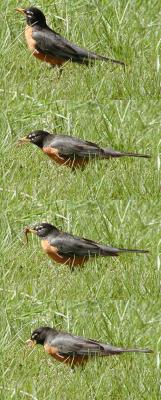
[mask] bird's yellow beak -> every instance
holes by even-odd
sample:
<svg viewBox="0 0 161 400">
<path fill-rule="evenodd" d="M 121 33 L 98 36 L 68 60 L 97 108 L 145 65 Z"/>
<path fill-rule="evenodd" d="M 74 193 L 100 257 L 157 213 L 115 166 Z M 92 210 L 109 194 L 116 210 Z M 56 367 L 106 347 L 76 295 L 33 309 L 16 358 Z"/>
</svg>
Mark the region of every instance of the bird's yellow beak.
<svg viewBox="0 0 161 400">
<path fill-rule="evenodd" d="M 16 11 L 22 14 L 25 14 L 25 9 L 21 8 L 16 8 Z"/>
<path fill-rule="evenodd" d="M 21 138 L 20 138 L 17 143 L 19 145 L 21 145 L 30 143 L 30 142 L 29 138 L 25 137 Z"/>
<path fill-rule="evenodd" d="M 27 346 L 32 348 L 35 347 L 36 343 L 36 340 L 28 339 L 26 342 L 26 344 Z"/>
</svg>

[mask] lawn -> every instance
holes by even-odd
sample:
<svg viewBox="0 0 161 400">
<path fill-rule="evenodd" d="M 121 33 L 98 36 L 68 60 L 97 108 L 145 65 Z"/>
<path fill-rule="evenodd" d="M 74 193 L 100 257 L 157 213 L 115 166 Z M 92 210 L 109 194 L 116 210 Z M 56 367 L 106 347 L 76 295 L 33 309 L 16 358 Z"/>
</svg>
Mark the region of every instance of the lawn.
<svg viewBox="0 0 161 400">
<path fill-rule="evenodd" d="M 16 6 L 29 6 L 27 2 L 1 1 L 1 81 L 0 98 L 1 106 L 0 167 L 1 267 L 0 296 L 1 300 L 0 357 L 1 380 L 0 387 L 2 400 L 18 399 L 49 400 L 91 400 L 114 399 L 118 400 L 159 399 L 161 302 L 159 295 L 160 287 L 160 262 L 161 252 L 160 229 L 160 161 L 161 103 L 159 99 L 159 44 L 161 33 L 159 2 L 141 1 L 59 1 L 40 1 L 34 4 L 43 10 L 50 26 L 72 41 L 101 54 L 125 61 L 128 65 L 124 73 L 123 68 L 100 62 L 89 68 L 67 64 L 59 81 L 56 71 L 30 56 L 22 34 L 25 24 L 21 15 L 15 13 Z M 42 325 L 47 325 L 124 347 L 147 347 L 154 350 L 154 354 L 134 354 L 91 361 L 82 372 L 80 368 L 74 373 L 67 367 L 54 361 L 38 345 L 33 352 L 24 345 L 33 330 Z M 126 254 L 116 258 L 102 258 L 91 260 L 84 267 L 71 273 L 67 266 L 55 264 L 42 252 L 40 242 L 36 237 L 29 236 L 29 241 L 27 246 L 22 230 L 28 224 L 47 221 L 68 232 L 104 243 L 119 247 L 149 249 L 149 255 Z M 69 134 L 121 151 L 134 151 L 151 155 L 151 159 L 126 158 L 115 160 L 90 162 L 84 171 L 71 172 L 68 168 L 58 166 L 44 155 L 39 149 L 31 145 L 17 147 L 17 140 L 31 131 L 40 128 L 53 132 Z"/>
</svg>

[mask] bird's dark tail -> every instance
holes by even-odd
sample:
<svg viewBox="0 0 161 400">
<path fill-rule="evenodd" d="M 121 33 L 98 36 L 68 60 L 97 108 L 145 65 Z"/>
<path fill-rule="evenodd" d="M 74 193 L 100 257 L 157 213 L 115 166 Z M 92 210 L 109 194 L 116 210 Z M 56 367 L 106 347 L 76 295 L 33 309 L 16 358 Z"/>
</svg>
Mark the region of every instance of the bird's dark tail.
<svg viewBox="0 0 161 400">
<path fill-rule="evenodd" d="M 134 253 L 147 254 L 150 252 L 148 250 L 136 249 L 126 249 L 122 248 L 124 249 L 118 248 L 117 251 L 118 249 L 118 253 L 125 252 Z"/>
<path fill-rule="evenodd" d="M 152 353 L 154 352 L 150 349 L 145 349 L 142 348 L 138 349 L 125 349 L 122 351 L 127 352 L 143 353 Z"/>
<path fill-rule="evenodd" d="M 80 55 L 82 56 L 76 59 L 72 58 L 72 61 L 79 62 L 79 63 L 88 65 L 93 62 L 98 60 L 121 65 L 122 65 L 125 69 L 126 65 L 123 61 L 117 60 L 111 58 L 96 54 L 97 53 L 90 52 L 86 52 L 86 54 Z"/>
<path fill-rule="evenodd" d="M 125 68 L 126 64 L 122 61 L 113 59 L 107 57 L 101 56 L 100 57 L 98 54 L 97 59 L 100 60 L 107 62 L 121 65 Z"/>
<path fill-rule="evenodd" d="M 104 245 L 99 245 L 99 255 L 104 256 L 114 256 L 112 257 L 118 256 L 122 253 L 133 253 L 148 254 L 149 252 L 148 250 L 136 249 L 117 248 L 112 247 Z"/>
<path fill-rule="evenodd" d="M 152 353 L 154 352 L 150 349 L 146 349 L 140 348 L 141 349 L 137 348 L 136 349 L 131 348 L 123 349 L 125 348 L 120 348 L 113 346 L 107 345 L 103 345 L 104 349 L 104 350 L 103 354 L 106 355 L 118 355 L 124 353 Z"/>
<path fill-rule="evenodd" d="M 104 158 L 115 158 L 128 157 L 132 157 L 147 158 L 147 159 L 151 158 L 151 156 L 147 154 L 143 154 L 130 152 L 121 152 L 106 148 L 101 149 L 103 150 L 104 154 Z"/>
</svg>

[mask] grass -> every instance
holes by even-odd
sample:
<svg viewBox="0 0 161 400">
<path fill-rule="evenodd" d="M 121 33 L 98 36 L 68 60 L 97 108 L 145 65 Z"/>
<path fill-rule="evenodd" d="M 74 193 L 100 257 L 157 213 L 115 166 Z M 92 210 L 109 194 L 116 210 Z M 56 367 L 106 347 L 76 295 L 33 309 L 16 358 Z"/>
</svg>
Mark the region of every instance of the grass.
<svg viewBox="0 0 161 400">
<path fill-rule="evenodd" d="M 102 54 L 124 60 L 128 65 L 126 73 L 119 67 L 99 63 L 91 68 L 68 65 L 64 69 L 62 78 L 58 81 L 57 72 L 33 59 L 28 53 L 23 36 L 24 22 L 13 10 L 21 4 L 13 1 L 1 1 L 1 87 L 0 91 L 1 113 L 0 161 L 1 273 L 0 295 L 1 299 L 0 357 L 1 379 L 1 399 L 66 400 L 100 400 L 104 398 L 120 400 L 159 399 L 160 347 L 160 256 L 161 252 L 160 231 L 160 135 L 161 129 L 159 87 L 160 6 L 158 2 L 100 2 L 79 0 L 62 2 L 40 1 L 36 5 L 43 9 L 51 26 L 73 41 Z M 75 373 L 61 364 L 53 362 L 39 346 L 32 353 L 24 345 L 32 330 L 41 325 L 49 325 L 75 333 L 125 347 L 136 346 L 153 348 L 154 355 L 125 355 L 102 360 L 95 360 L 87 365 L 84 371 L 78 369 Z M 120 247 L 150 249 L 150 255 L 121 255 L 118 259 L 106 258 L 92 260 L 81 270 L 77 269 L 72 275 L 67 267 L 54 264 L 42 253 L 40 243 L 36 237 L 30 236 L 27 247 L 22 232 L 25 225 L 41 221 L 48 221 L 69 232 Z M 151 154 L 151 160 L 127 159 L 96 162 L 91 162 L 83 172 L 78 170 L 74 173 L 53 163 L 33 146 L 16 147 L 17 140 L 31 131 L 39 128 L 70 134 L 120 150 L 141 152 Z"/>
<path fill-rule="evenodd" d="M 119 66 L 98 62 L 92 69 L 83 67 L 70 65 L 65 68 L 63 79 L 57 82 L 56 74 L 51 70 L 47 70 L 45 65 L 39 63 L 31 57 L 27 51 L 23 36 L 24 24 L 24 18 L 15 13 L 15 7 L 20 3 L 12 1 L 2 1 L 2 21 L 4 28 L 1 33 L 2 43 L 2 57 L 7 65 L 7 73 L 3 70 L 4 76 L 8 79 L 12 77 L 12 92 L 26 96 L 33 97 L 33 85 L 39 94 L 39 104 L 42 104 L 42 99 L 48 90 L 49 95 L 48 102 L 63 101 L 85 103 L 107 102 L 107 97 L 113 99 L 138 99 L 138 97 L 160 98 L 160 39 L 161 35 L 160 16 L 160 6 L 158 1 L 128 1 L 107 2 L 78 0 L 75 5 L 74 1 L 47 2 L 39 1 L 36 5 L 42 8 L 45 13 L 49 25 L 73 42 L 104 55 L 123 60 L 127 65 L 126 72 Z M 34 79 L 28 80 L 32 73 Z M 33 4 L 32 2 L 28 2 L 23 5 Z M 17 78 L 19 84 L 17 88 Z M 41 84 L 45 81 L 45 85 Z"/>
</svg>

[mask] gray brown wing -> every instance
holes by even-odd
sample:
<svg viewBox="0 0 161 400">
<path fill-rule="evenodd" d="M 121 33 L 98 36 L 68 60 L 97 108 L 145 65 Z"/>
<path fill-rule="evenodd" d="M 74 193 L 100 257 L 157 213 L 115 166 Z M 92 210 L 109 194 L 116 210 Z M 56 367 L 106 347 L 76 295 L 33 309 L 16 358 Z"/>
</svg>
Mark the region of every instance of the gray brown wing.
<svg viewBox="0 0 161 400">
<path fill-rule="evenodd" d="M 89 59 L 95 60 L 96 59 L 105 59 L 105 58 L 88 51 L 72 43 L 55 32 L 49 28 L 47 29 L 43 29 L 39 31 L 33 29 L 33 31 L 32 36 L 35 41 L 36 39 L 36 49 L 46 55 L 49 55 L 54 57 L 61 58 L 66 61 L 71 60 L 75 62 L 81 63 L 86 62 L 88 63 Z"/>
<path fill-rule="evenodd" d="M 76 336 L 67 333 L 63 333 L 63 332 L 58 334 L 55 338 L 50 340 L 50 345 L 58 349 L 59 354 L 64 355 L 70 356 L 81 355 L 81 356 L 99 354 L 104 351 L 103 345 L 102 347 L 99 343 L 99 342 L 88 339 L 86 339 L 82 337 Z"/>
<path fill-rule="evenodd" d="M 94 241 L 74 236 L 67 233 L 60 233 L 59 235 L 54 238 L 49 238 L 50 244 L 57 248 L 60 255 L 72 257 L 74 256 L 79 257 L 89 257 L 89 256 L 93 257 L 96 255 L 117 255 L 118 251 L 118 249 L 108 246 L 102 245 Z"/>
<path fill-rule="evenodd" d="M 97 144 L 87 141 L 82 140 L 78 138 L 66 135 L 53 135 L 53 141 L 50 137 L 50 147 L 56 148 L 58 151 L 60 156 L 66 156 L 74 159 L 74 157 L 80 158 L 93 157 L 100 156 L 104 154 L 104 152 Z"/>
<path fill-rule="evenodd" d="M 83 239 L 73 236 L 69 234 L 63 233 L 53 239 L 51 237 L 50 244 L 52 245 L 58 249 L 58 253 L 61 255 L 72 257 L 75 255 L 77 257 L 87 257 L 91 255 L 99 254 L 99 247 L 95 242 Z"/>
</svg>

